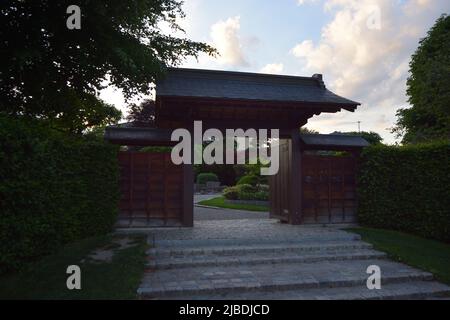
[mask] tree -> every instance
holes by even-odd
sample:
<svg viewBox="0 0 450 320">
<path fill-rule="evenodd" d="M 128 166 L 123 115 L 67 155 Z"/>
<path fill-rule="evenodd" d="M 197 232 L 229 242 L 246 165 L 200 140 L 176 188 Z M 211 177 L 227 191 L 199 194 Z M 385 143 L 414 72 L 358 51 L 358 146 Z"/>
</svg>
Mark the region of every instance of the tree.
<svg viewBox="0 0 450 320">
<path fill-rule="evenodd" d="M 442 15 L 436 22 L 434 26 L 430 29 L 426 37 L 420 41 L 420 45 L 412 57 L 410 64 L 410 76 L 407 81 L 407 94 L 412 107 L 408 109 L 404 108 L 398 110 L 397 115 L 398 119 L 393 131 L 399 137 L 403 136 L 402 143 L 414 143 L 436 139 L 450 139 L 450 34 L 450 16 L 446 15 Z"/>
<path fill-rule="evenodd" d="M 338 134 L 349 135 L 360 136 L 364 138 L 369 144 L 374 145 L 381 144 L 383 139 L 382 138 L 378 133 L 371 131 L 363 131 L 359 132 L 355 131 L 349 132 L 341 132 L 335 131 L 337 132 L 333 132 L 333 134 Z"/>
<path fill-rule="evenodd" d="M 138 126 L 146 126 L 155 127 L 155 101 L 153 100 L 147 99 L 139 104 L 131 104 L 129 107 L 129 113 L 126 119 L 131 122 L 134 122 Z"/>
<path fill-rule="evenodd" d="M 319 132 L 313 129 L 310 129 L 306 127 L 301 127 L 300 129 L 300 133 L 303 134 L 319 134 Z"/>
<path fill-rule="evenodd" d="M 48 121 L 53 125 L 72 132 L 80 132 L 89 127 L 116 121 L 120 115 L 118 110 L 99 99 L 98 93 L 107 82 L 121 89 L 127 98 L 150 91 L 151 83 L 162 77 L 167 66 L 176 66 L 187 56 L 197 56 L 201 51 L 214 55 L 216 50 L 205 44 L 174 36 L 174 31 L 183 31 L 177 23 L 177 19 L 184 16 L 180 0 L 136 0 L 132 1 L 114 0 L 78 0 L 77 4 L 81 10 L 81 29 L 69 30 L 66 26 L 66 20 L 72 15 L 65 13 L 72 1 L 27 0 L 2 0 L 0 8 L 0 30 L 2 63 L 0 69 L 0 109 L 10 115 L 32 117 Z M 173 32 L 169 35 L 162 33 L 161 24 L 169 25 Z"/>
</svg>

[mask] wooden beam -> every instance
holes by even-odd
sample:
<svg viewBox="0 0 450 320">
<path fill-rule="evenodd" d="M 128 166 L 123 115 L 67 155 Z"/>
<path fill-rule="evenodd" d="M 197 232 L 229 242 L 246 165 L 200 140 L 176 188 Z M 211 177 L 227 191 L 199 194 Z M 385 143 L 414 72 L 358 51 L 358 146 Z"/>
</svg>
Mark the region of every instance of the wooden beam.
<svg viewBox="0 0 450 320">
<path fill-rule="evenodd" d="M 298 127 L 291 130 L 291 180 L 289 194 L 290 207 L 289 214 L 290 214 L 289 221 L 292 224 L 296 225 L 302 223 L 302 183 L 301 160 L 301 148 L 299 131 Z"/>
</svg>

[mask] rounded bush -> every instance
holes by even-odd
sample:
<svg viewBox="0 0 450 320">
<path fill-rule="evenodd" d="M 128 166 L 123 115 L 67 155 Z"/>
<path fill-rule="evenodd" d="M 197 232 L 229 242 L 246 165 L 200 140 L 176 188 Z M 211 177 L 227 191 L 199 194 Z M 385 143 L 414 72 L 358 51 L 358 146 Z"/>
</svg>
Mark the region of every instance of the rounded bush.
<svg viewBox="0 0 450 320">
<path fill-rule="evenodd" d="M 215 182 L 219 181 L 218 177 L 216 174 L 212 173 L 199 173 L 197 177 L 197 183 L 200 184 L 205 184 L 208 182 Z"/>
</svg>

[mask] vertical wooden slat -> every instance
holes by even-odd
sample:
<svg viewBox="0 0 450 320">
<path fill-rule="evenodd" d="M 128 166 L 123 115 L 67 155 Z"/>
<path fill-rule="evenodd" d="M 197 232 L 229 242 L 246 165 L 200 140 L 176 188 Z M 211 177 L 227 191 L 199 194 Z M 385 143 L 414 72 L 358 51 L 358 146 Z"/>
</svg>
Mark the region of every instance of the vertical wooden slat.
<svg viewBox="0 0 450 320">
<path fill-rule="evenodd" d="M 291 130 L 291 147 L 292 153 L 290 159 L 290 164 L 291 170 L 290 174 L 291 179 L 290 196 L 290 222 L 293 224 L 301 224 L 302 220 L 302 188 L 301 183 L 302 179 L 301 168 L 301 161 L 300 138 L 300 134 L 298 128 L 296 128 Z"/>
<path fill-rule="evenodd" d="M 133 180 L 134 182 L 133 173 L 134 175 L 133 169 L 134 165 L 133 160 L 133 154 L 131 151 L 129 154 L 130 157 L 129 162 L 129 171 L 130 175 L 129 180 L 129 224 L 131 225 L 133 221 L 133 184 L 134 186 Z"/>
<path fill-rule="evenodd" d="M 164 214 L 164 225 L 168 225 L 167 224 L 169 217 L 168 210 L 167 205 L 168 207 L 168 203 L 167 199 L 169 190 L 168 185 L 168 174 L 164 174 L 163 178 L 164 180 L 163 184 L 164 188 L 163 192 L 164 194 L 163 198 Z M 170 161 L 170 159 L 167 159 L 167 155 L 164 155 L 163 164 L 164 162 L 164 173 L 166 173 L 168 172 L 167 167 L 167 161 Z"/>
<path fill-rule="evenodd" d="M 345 177 L 347 170 L 346 162 L 342 160 L 341 164 L 342 168 L 341 177 L 342 177 L 341 192 L 342 210 L 342 222 L 344 222 L 346 217 L 345 212 L 345 197 L 346 199 L 345 192 Z"/>
<path fill-rule="evenodd" d="M 150 155 L 146 158 L 147 166 L 147 172 L 146 176 L 147 180 L 146 187 L 147 188 L 146 195 L 146 212 L 147 224 L 151 223 L 150 222 L 151 213 L 150 210 L 151 192 L 150 183 L 150 179 L 152 168 Z"/>
</svg>

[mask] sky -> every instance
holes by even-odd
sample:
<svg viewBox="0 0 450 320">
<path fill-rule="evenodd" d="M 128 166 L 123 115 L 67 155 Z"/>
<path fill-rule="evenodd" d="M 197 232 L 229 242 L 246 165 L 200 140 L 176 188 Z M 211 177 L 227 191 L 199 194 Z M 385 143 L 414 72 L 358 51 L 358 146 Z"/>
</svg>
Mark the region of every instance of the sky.
<svg viewBox="0 0 450 320">
<path fill-rule="evenodd" d="M 316 73 L 321 73 L 328 89 L 347 98 L 360 102 L 361 106 L 354 112 L 343 111 L 335 114 L 322 114 L 309 120 L 306 127 L 324 133 L 336 131 L 357 131 L 360 120 L 361 130 L 378 132 L 387 144 L 399 141 L 389 132 L 396 120 L 396 109 L 409 107 L 406 95 L 406 83 L 409 73 L 409 62 L 420 41 L 442 13 L 450 13 L 450 0 L 226 0 L 186 0 L 183 6 L 186 17 L 178 22 L 185 31 L 184 36 L 196 41 L 206 42 L 218 49 L 220 56 L 213 58 L 202 54 L 198 60 L 189 57 L 180 67 L 310 76 Z M 119 91 L 111 87 L 101 92 L 100 97 L 119 108 L 126 114 L 126 103 Z"/>
</svg>

